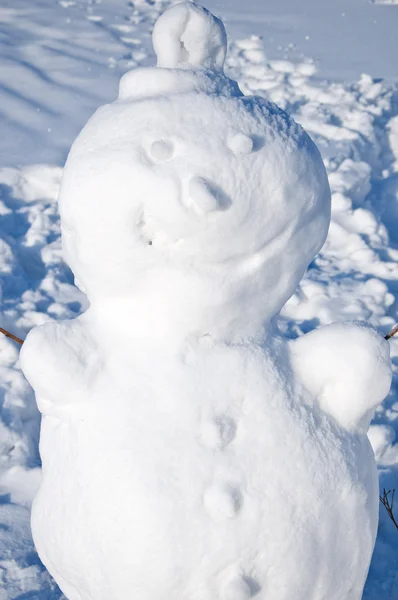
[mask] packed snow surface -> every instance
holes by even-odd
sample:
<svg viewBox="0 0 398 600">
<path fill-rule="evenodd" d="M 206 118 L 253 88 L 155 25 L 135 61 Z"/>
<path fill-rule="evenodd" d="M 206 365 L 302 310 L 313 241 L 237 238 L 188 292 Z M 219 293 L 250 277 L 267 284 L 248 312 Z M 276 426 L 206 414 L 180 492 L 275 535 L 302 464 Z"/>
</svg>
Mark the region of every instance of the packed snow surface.
<svg viewBox="0 0 398 600">
<path fill-rule="evenodd" d="M 383 367 L 385 347 L 369 329 L 335 325 L 303 337 L 303 333 L 333 321 L 359 320 L 387 332 L 398 318 L 394 296 L 397 289 L 397 222 L 398 122 L 395 86 L 365 75 L 356 84 L 323 82 L 318 76 L 356 79 L 359 67 L 375 76 L 393 74 L 395 62 L 388 30 L 397 31 L 398 9 L 353 0 L 325 5 L 329 17 L 318 20 L 319 3 L 270 2 L 260 6 L 254 1 L 224 5 L 211 0 L 208 6 L 225 19 L 232 36 L 225 68 L 246 94 L 255 94 L 276 102 L 307 129 L 323 154 L 332 188 L 332 221 L 326 243 L 283 311 L 278 325 L 291 339 L 287 357 L 274 346 L 271 352 L 246 352 L 252 358 L 241 364 L 242 342 L 234 340 L 220 348 L 211 337 L 193 333 L 180 355 L 172 351 L 179 344 L 171 332 L 149 339 L 136 319 L 131 356 L 116 357 L 130 333 L 123 326 L 132 319 L 132 312 L 104 296 L 97 336 L 89 336 L 89 319 L 69 337 L 70 346 L 58 345 L 58 353 L 42 359 L 50 387 L 56 388 L 57 410 L 70 402 L 56 378 L 57 359 L 74 371 L 68 386 L 78 394 L 89 373 L 96 379 L 100 346 L 115 358 L 105 368 L 117 380 L 126 376 L 126 389 L 98 393 L 102 413 L 123 433 L 125 425 L 120 408 L 128 390 L 136 389 L 144 405 L 143 388 L 149 400 L 141 409 L 142 427 L 134 425 L 141 439 L 144 426 L 154 429 L 151 447 L 137 449 L 142 464 L 159 460 L 161 442 L 166 434 L 162 422 L 169 423 L 170 443 L 185 445 L 172 464 L 180 464 L 179 479 L 163 472 L 166 489 L 174 495 L 175 507 L 156 498 L 148 509 L 177 510 L 187 489 L 180 483 L 189 477 L 188 494 L 195 495 L 192 464 L 180 463 L 193 447 L 183 439 L 194 429 L 199 438 L 202 466 L 220 466 L 215 457 L 241 462 L 248 422 L 247 382 L 255 373 L 256 387 L 268 366 L 270 385 L 276 372 L 278 386 L 293 379 L 290 371 L 278 375 L 282 365 L 292 364 L 295 382 L 306 381 L 307 392 L 298 389 L 294 397 L 306 396 L 302 409 L 318 415 L 344 433 L 345 448 L 364 430 L 389 374 Z M 123 0 L 104 1 L 20 2 L 2 10 L 2 83 L 0 93 L 2 132 L 1 143 L 1 241 L 2 325 L 23 337 L 35 324 L 73 317 L 88 307 L 87 298 L 73 286 L 73 279 L 61 256 L 57 198 L 63 156 L 78 130 L 96 106 L 115 97 L 119 76 L 134 65 L 152 62 L 148 30 L 168 2 L 126 4 Z M 29 528 L 29 507 L 41 479 L 37 447 L 39 419 L 32 393 L 18 366 L 18 347 L 6 338 L 0 339 L 2 377 L 0 495 L 0 600 L 29 599 L 58 600 L 62 595 L 34 553 Z M 376 547 L 363 598 L 369 600 L 398 597 L 397 533 L 382 506 Z M 218 472 L 202 496 L 201 509 L 217 530 L 240 525 L 247 516 L 249 482 L 238 478 L 224 482 Z M 381 487 L 388 490 L 397 486 L 397 385 L 377 412 L 368 433 L 377 459 Z M 223 200 L 208 174 L 195 169 L 182 191 L 189 219 L 215 216 Z M 225 570 L 215 584 L 229 597 L 261 597 L 267 586 L 248 558 L 239 570 Z M 158 136 L 142 149 L 147 168 L 155 169 L 161 182 L 180 173 L 178 147 Z M 110 457 L 106 453 L 103 468 L 97 456 L 83 489 L 100 470 L 103 488 L 90 507 L 94 518 L 100 506 L 117 508 L 119 499 L 111 488 L 127 462 L 116 465 L 116 473 L 108 475 Z M 251 134 L 238 132 L 224 141 L 223 150 L 245 161 L 259 150 Z M 263 460 L 271 477 L 304 463 L 296 447 L 289 453 L 283 450 Z M 180 432 L 172 409 L 183 389 L 191 399 L 204 398 L 200 416 L 184 401 L 179 415 L 201 426 Z M 173 232 L 161 207 L 154 205 L 156 220 L 147 220 L 166 252 Z M 295 491 L 293 486 L 267 490 L 282 521 Z M 151 79 L 142 71 L 145 84 L 134 87 L 126 76 L 120 88 L 121 103 L 136 103 L 138 90 L 148 94 Z M 201 78 L 197 92 L 212 84 L 214 93 L 235 96 L 236 87 L 220 78 Z M 115 436 L 107 447 L 97 431 L 100 452 L 137 448 L 131 437 Z M 341 386 L 334 392 L 334 370 L 322 371 L 338 340 L 342 340 L 334 365 L 342 371 Z M 284 421 L 264 444 L 270 444 L 299 434 Z M 207 378 L 218 383 L 220 413 L 214 414 L 215 399 L 203 385 Z M 194 255 L 184 262 L 178 253 L 170 257 L 181 269 L 199 267 Z M 325 507 L 319 534 L 328 540 L 329 507 Z M 166 309 L 159 300 L 145 311 L 161 321 L 160 312 Z M 171 301 L 171 286 L 185 282 L 167 280 L 159 294 Z M 352 490 L 340 517 L 349 519 L 350 502 L 359 500 Z M 185 74 L 185 94 L 191 94 L 198 80 Z M 155 564 L 167 566 L 172 557 L 169 545 Z M 192 303 L 171 316 L 182 321 L 189 306 L 195 309 L 196 296 L 191 294 Z M 352 463 L 356 474 L 355 457 L 366 457 L 366 445 L 356 445 Z M 278 413 L 285 396 L 278 394 L 268 410 Z M 335 25 L 339 32 L 339 44 L 322 31 Z M 207 255 L 204 276 L 214 265 L 220 255 Z M 362 530 L 357 539 L 365 547 L 373 535 Z M 166 77 L 163 82 L 165 96 L 176 83 Z M 185 371 L 197 374 L 181 383 L 181 360 Z M 397 341 L 389 342 L 394 365 L 397 360 Z M 149 392 L 167 379 L 162 396 Z M 348 373 L 349 362 L 362 373 L 352 379 Z M 71 257 L 79 241 L 78 224 L 70 250 Z M 71 503 L 79 515 L 80 488 Z M 149 369 L 134 379 L 134 371 L 141 363 Z M 190 229 L 192 249 L 201 229 Z M 268 363 L 276 351 L 279 359 L 275 371 Z M 248 406 L 261 403 L 259 388 Z M 158 226 L 162 223 L 168 235 L 159 240 Z M 141 235 L 159 252 L 143 226 Z M 153 369 L 168 352 L 160 374 Z M 321 59 L 319 65 L 303 57 L 303 53 Z M 81 349 L 83 354 L 77 370 L 72 366 Z M 356 551 L 349 560 L 367 563 Z M 350 537 L 344 532 L 332 531 L 335 539 Z M 345 410 L 344 394 L 350 395 L 350 410 Z M 254 431 L 265 421 L 249 422 Z M 217 253 L 227 246 L 217 239 Z M 156 332 L 157 324 L 151 322 L 148 331 Z M 327 447 L 329 435 L 317 447 Z M 225 286 L 214 297 L 221 300 Z M 251 33 L 264 33 L 264 41 Z M 304 498 L 293 498 L 303 507 Z M 152 420 L 158 409 L 161 419 Z M 334 402 L 337 391 L 342 403 Z M 119 198 L 112 193 L 110 204 Z M 165 488 L 156 487 L 159 497 Z"/>
</svg>

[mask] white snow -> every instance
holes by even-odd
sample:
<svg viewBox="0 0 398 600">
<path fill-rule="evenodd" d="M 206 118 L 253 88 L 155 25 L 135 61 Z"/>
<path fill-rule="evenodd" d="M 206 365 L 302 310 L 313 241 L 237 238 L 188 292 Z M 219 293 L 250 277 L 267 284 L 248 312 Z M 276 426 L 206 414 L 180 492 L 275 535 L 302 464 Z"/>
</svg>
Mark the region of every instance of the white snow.
<svg viewBox="0 0 398 600">
<path fill-rule="evenodd" d="M 397 321 L 396 288 L 398 255 L 396 250 L 398 141 L 396 94 L 393 84 L 366 76 L 353 83 L 363 71 L 375 77 L 396 77 L 396 65 L 398 13 L 396 7 L 378 6 L 356 0 L 330 3 L 246 2 L 243 9 L 237 1 L 222 5 L 209 0 L 207 6 L 225 19 L 231 42 L 225 70 L 238 80 L 243 92 L 259 94 L 278 103 L 308 129 L 322 151 L 333 188 L 332 223 L 327 242 L 283 312 L 280 327 L 293 338 L 324 324 L 348 319 L 364 321 L 385 332 Z M 138 62 L 153 63 L 148 36 L 151 25 L 167 2 L 136 2 L 133 8 L 122 0 L 91 2 L 21 2 L 2 11 L 2 84 L 0 95 L 2 134 L 0 141 L 1 164 L 11 168 L 1 169 L 1 240 L 2 325 L 24 338 L 33 325 L 52 319 L 71 318 L 86 308 L 86 299 L 72 284 L 73 280 L 61 257 L 56 197 L 62 160 L 70 143 L 93 109 L 116 96 L 119 76 Z M 29 532 L 29 504 L 38 483 L 37 454 L 38 416 L 31 393 L 18 368 L 18 349 L 11 340 L 1 338 L 1 467 L 0 598 L 6 600 L 26 597 L 54 600 L 62 597 L 34 553 Z M 398 592 L 397 534 L 382 505 L 377 543 L 363 599 L 395 598 Z M 396 439 L 398 403 L 395 384 L 389 397 L 377 411 L 369 432 L 378 462 L 381 488 L 397 488 L 398 459 Z M 233 418 L 218 415 L 201 426 L 198 437 L 215 452 L 232 447 L 239 431 Z M 232 572 L 221 588 L 244 597 L 258 590 L 253 576 Z M 158 162 L 174 160 L 169 140 L 155 139 L 151 157 Z M 194 345 L 187 345 L 184 355 L 188 364 L 198 354 Z M 397 364 L 397 340 L 390 341 L 393 363 Z M 284 506 L 284 498 L 275 491 L 275 503 Z M 236 153 L 232 135 L 225 145 Z M 110 483 L 104 478 L 104 495 L 110 493 Z M 337 45 L 334 41 L 333 29 L 339 32 Z M 212 343 L 202 338 L 201 348 Z M 285 462 L 296 460 L 296 451 Z M 170 92 L 169 81 L 165 81 L 166 93 Z M 243 149 L 246 143 L 236 142 Z"/>
</svg>

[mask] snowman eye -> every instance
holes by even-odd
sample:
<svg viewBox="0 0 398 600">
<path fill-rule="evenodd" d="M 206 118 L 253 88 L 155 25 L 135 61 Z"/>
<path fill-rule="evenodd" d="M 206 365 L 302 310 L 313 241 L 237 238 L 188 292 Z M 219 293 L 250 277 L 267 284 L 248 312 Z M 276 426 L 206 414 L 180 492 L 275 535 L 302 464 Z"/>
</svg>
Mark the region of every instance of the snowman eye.
<svg viewBox="0 0 398 600">
<path fill-rule="evenodd" d="M 237 155 L 242 154 L 250 154 L 253 150 L 253 139 L 249 136 L 242 133 L 238 133 L 229 137 L 227 141 L 227 145 L 232 152 Z"/>
<path fill-rule="evenodd" d="M 174 153 L 174 146 L 172 142 L 168 140 L 155 140 L 151 145 L 149 149 L 149 154 L 150 158 L 156 162 L 160 163 L 165 162 L 169 160 L 173 157 Z"/>
</svg>

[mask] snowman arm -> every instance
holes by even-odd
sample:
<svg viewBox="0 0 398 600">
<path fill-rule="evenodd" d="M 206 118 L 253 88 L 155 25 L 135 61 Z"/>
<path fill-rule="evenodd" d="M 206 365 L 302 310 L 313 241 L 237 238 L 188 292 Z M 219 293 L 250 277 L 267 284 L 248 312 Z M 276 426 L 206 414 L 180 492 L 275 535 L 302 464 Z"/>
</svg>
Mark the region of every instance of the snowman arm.
<svg viewBox="0 0 398 600">
<path fill-rule="evenodd" d="M 342 426 L 350 430 L 367 431 L 375 409 L 388 394 L 391 383 L 391 363 L 388 342 L 374 330 L 361 324 L 349 323 L 338 323 L 320 328 L 293 341 L 290 344 L 293 367 L 303 385 L 315 399 L 316 405 Z"/>
<path fill-rule="evenodd" d="M 82 328 L 76 320 L 59 323 L 49 322 L 32 329 L 28 335 L 21 350 L 20 359 L 21 367 L 25 376 L 35 391 L 39 410 L 44 414 L 54 414 L 54 407 L 58 405 L 69 405 L 77 400 L 80 392 L 85 386 L 88 374 L 87 363 L 87 356 L 90 346 L 82 333 Z"/>
</svg>

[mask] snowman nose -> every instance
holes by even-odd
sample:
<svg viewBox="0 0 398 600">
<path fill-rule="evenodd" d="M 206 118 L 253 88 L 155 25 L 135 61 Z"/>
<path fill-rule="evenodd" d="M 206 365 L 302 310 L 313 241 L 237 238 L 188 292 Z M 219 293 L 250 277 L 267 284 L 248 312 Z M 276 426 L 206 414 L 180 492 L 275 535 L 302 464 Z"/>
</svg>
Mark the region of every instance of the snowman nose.
<svg viewBox="0 0 398 600">
<path fill-rule="evenodd" d="M 213 212 L 219 208 L 219 201 L 215 192 L 212 188 L 211 184 L 203 178 L 198 176 L 191 177 L 189 184 L 189 190 L 190 198 L 199 212 L 204 213 Z"/>
<path fill-rule="evenodd" d="M 166 10 L 156 23 L 153 32 L 153 44 L 157 57 L 157 66 L 163 68 L 180 68 L 184 69 L 201 68 L 222 71 L 226 53 L 227 40 L 224 24 L 203 7 L 191 2 L 184 2 L 173 6 Z"/>
<path fill-rule="evenodd" d="M 226 211 L 232 204 L 231 200 L 227 195 L 220 187 L 208 180 L 200 176 L 196 175 L 189 180 L 189 203 L 196 213 L 202 215 L 216 211 Z"/>
</svg>

